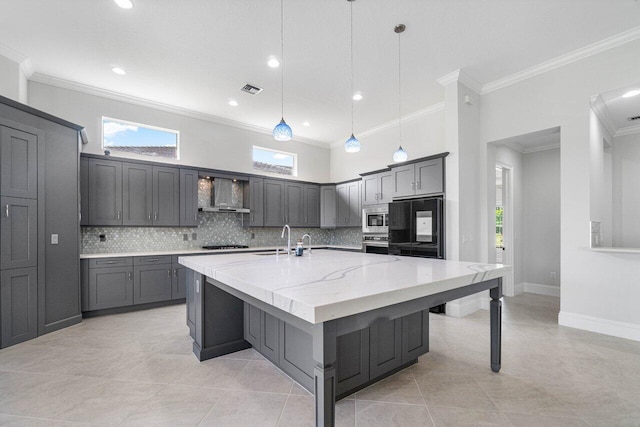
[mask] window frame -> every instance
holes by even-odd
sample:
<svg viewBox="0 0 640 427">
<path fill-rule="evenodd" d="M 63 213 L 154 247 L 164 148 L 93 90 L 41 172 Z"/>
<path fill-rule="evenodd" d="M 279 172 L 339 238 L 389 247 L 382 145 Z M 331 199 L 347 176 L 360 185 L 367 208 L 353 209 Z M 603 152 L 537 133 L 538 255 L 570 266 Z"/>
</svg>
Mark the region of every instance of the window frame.
<svg viewBox="0 0 640 427">
<path fill-rule="evenodd" d="M 252 170 L 264 174 L 271 176 L 278 177 L 286 176 L 291 177 L 298 177 L 298 154 L 270 148 L 268 148 L 256 145 L 252 145 L 252 154 L 251 158 L 252 162 Z M 272 172 L 270 172 L 254 168 L 254 150 L 256 149 L 261 150 L 277 154 L 281 154 L 293 157 L 293 166 L 291 175 Z"/>
<path fill-rule="evenodd" d="M 101 116 L 100 128 L 101 130 L 101 147 L 102 151 L 106 150 L 110 150 L 110 147 L 104 145 L 105 142 L 104 129 L 105 120 L 120 123 L 126 125 L 130 125 L 153 130 L 174 134 L 176 135 L 176 157 L 154 156 L 122 151 L 114 150 L 114 151 L 125 154 L 133 154 L 137 156 L 149 157 L 153 158 L 162 159 L 180 160 L 180 131 L 178 130 L 140 123 L 122 119 L 119 119 L 107 116 Z M 133 145 L 128 147 L 134 147 Z"/>
</svg>

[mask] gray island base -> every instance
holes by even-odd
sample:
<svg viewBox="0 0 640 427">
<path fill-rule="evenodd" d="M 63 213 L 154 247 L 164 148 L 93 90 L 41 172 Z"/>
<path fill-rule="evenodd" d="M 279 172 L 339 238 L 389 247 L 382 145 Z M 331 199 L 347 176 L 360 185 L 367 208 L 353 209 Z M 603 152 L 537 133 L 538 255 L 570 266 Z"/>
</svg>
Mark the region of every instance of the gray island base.
<svg viewBox="0 0 640 427">
<path fill-rule="evenodd" d="M 335 426 L 335 401 L 417 362 L 418 357 L 429 350 L 429 307 L 487 290 L 490 294 L 491 370 L 500 371 L 502 278 L 509 266 L 329 251 L 318 251 L 304 257 L 266 256 L 247 254 L 180 258 L 180 262 L 187 267 L 187 319 L 194 342 L 193 351 L 200 361 L 252 347 L 313 394 L 315 398 L 316 426 Z"/>
</svg>

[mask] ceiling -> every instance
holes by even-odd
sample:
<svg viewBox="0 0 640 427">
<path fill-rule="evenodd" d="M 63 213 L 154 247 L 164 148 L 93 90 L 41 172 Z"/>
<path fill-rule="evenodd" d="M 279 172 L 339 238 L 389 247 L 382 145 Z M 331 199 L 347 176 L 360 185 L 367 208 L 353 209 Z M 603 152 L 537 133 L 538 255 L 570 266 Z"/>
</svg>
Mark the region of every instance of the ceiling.
<svg viewBox="0 0 640 427">
<path fill-rule="evenodd" d="M 601 94 L 600 95 L 606 107 L 613 128 L 617 131 L 623 131 L 631 128 L 640 126 L 640 119 L 632 121 L 629 120 L 630 117 L 635 117 L 640 116 L 640 94 L 635 96 L 625 98 L 623 95 L 632 90 L 640 90 L 640 81 L 636 84 L 631 86 L 609 91 Z"/>
<path fill-rule="evenodd" d="M 630 0 L 393 0 L 284 0 L 284 116 L 297 137 L 329 143 L 346 139 L 350 135 L 349 8 L 353 5 L 354 90 L 362 92 L 364 99 L 355 103 L 355 135 L 398 118 L 398 36 L 392 29 L 401 22 L 408 27 L 401 39 L 402 115 L 408 114 L 441 102 L 445 94 L 437 79 L 460 68 L 482 86 L 583 47 L 638 27 L 640 20 L 640 1 Z M 279 121 L 281 105 L 280 70 L 265 65 L 270 54 L 280 58 L 280 2 L 273 0 L 133 0 L 135 7 L 129 11 L 118 8 L 112 0 L 0 0 L 0 9 L 12 12 L 0 14 L 0 44 L 31 60 L 35 78 L 52 77 L 268 129 Z M 265 88 L 259 95 L 248 95 L 239 91 L 246 82 Z M 116 76 L 110 68 L 115 65 L 125 68 L 127 76 Z M 227 105 L 232 98 L 238 101 L 237 108 Z"/>
</svg>

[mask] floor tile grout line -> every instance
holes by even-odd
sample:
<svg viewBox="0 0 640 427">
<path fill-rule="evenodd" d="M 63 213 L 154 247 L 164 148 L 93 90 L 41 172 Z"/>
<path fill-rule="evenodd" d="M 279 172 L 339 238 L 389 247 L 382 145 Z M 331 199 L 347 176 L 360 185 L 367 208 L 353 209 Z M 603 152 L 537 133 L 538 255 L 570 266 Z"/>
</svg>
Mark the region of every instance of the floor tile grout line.
<svg viewBox="0 0 640 427">
<path fill-rule="evenodd" d="M 291 395 L 289 393 L 286 398 L 284 403 L 282 407 L 275 425 L 276 427 L 280 425 L 280 422 L 282 418 L 282 416 L 284 412 L 289 399 Z"/>
<path fill-rule="evenodd" d="M 433 425 L 436 426 L 435 420 L 433 419 L 433 415 L 432 415 L 423 393 L 421 388 L 417 381 L 413 372 L 411 372 L 411 375 L 416 386 L 424 403 L 430 418 Z"/>
</svg>

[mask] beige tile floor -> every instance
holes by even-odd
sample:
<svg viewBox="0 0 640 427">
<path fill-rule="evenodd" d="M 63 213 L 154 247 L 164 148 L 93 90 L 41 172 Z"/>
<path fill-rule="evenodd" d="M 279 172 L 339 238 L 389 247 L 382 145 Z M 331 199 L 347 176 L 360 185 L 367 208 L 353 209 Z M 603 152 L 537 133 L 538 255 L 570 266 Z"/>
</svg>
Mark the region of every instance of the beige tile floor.
<svg viewBox="0 0 640 427">
<path fill-rule="evenodd" d="M 184 321 L 184 305 L 163 308 L 84 320 L 82 324 L 0 351 L 0 425 L 49 427 L 105 424 L 151 426 L 313 426 L 313 397 L 251 349 L 199 364 L 191 352 L 191 342 Z M 431 315 L 431 351 L 410 368 L 353 395 L 337 404 L 337 419 L 340 426 L 606 426 L 640 426 L 640 343 L 557 326 L 558 298 L 527 294 L 505 299 L 503 323 L 503 369 L 498 375 L 489 369 L 489 313 L 483 310 L 461 319 Z"/>
</svg>

